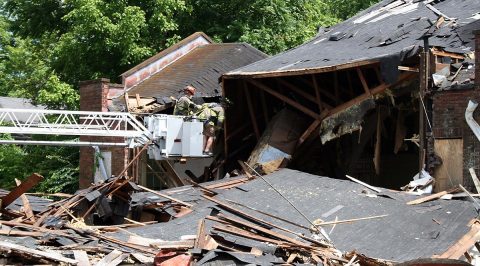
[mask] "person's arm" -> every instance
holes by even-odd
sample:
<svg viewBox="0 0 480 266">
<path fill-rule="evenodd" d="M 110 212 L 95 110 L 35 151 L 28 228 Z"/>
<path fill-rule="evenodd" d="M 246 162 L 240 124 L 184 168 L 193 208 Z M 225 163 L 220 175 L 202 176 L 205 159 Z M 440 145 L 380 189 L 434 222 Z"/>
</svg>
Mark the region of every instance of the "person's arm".
<svg viewBox="0 0 480 266">
<path fill-rule="evenodd" d="M 194 103 L 191 99 L 188 99 L 189 102 L 188 103 L 189 110 L 192 110 L 193 114 L 194 113 L 198 112 L 203 109 L 202 106 L 203 105 L 198 105 Z"/>
</svg>

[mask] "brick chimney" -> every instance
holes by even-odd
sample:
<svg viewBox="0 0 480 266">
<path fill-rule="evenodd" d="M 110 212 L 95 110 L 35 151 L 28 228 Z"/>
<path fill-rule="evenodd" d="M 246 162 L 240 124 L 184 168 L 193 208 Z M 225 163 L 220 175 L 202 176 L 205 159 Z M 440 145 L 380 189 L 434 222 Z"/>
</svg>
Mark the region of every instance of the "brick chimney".
<svg viewBox="0 0 480 266">
<path fill-rule="evenodd" d="M 123 86 L 116 84 L 111 84 L 109 79 L 99 79 L 95 80 L 83 81 L 79 83 L 80 91 L 80 110 L 85 111 L 108 112 L 108 106 L 109 98 L 114 95 L 117 95 L 123 91 Z M 104 161 L 108 174 L 117 175 L 122 171 L 126 165 L 128 158 L 128 151 L 126 148 L 118 147 L 99 147 L 104 157 Z M 80 188 L 85 188 L 90 186 L 94 179 L 95 172 L 94 161 L 94 149 L 91 147 L 80 147 L 79 184 Z M 111 137 L 107 138 L 103 137 L 80 136 L 80 141 L 99 141 L 124 142 L 123 138 L 119 137 Z"/>
</svg>

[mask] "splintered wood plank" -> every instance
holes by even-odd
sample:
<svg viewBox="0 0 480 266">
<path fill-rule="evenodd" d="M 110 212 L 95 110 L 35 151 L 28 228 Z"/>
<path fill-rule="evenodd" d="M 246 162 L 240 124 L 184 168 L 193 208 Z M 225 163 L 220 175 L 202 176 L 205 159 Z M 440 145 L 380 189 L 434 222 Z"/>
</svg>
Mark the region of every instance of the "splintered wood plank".
<svg viewBox="0 0 480 266">
<path fill-rule="evenodd" d="M 17 230 L 6 230 L 0 229 L 0 235 L 11 236 L 24 236 L 37 237 L 41 237 L 45 235 L 44 233 L 38 232 L 21 231 Z"/>
<path fill-rule="evenodd" d="M 297 147 L 305 142 L 305 141 L 320 125 L 322 121 L 323 120 L 315 120 L 306 130 L 301 136 L 298 141 Z"/>
<path fill-rule="evenodd" d="M 27 218 L 33 222 L 37 221 L 36 220 L 32 210 L 31 207 L 30 203 L 27 196 L 24 194 L 22 194 L 21 197 L 23 204 L 23 210 L 25 213 Z M 17 179 L 15 179 L 17 186 L 21 185 L 21 181 Z"/>
<path fill-rule="evenodd" d="M 3 241 L 0 244 L 0 250 L 11 253 L 25 255 L 23 256 L 28 256 L 47 259 L 55 261 L 60 262 L 71 264 L 76 264 L 79 262 L 76 260 L 70 259 L 61 255 L 61 254 L 55 252 L 51 250 L 47 252 L 29 248 L 16 244 Z"/>
<path fill-rule="evenodd" d="M 151 193 L 159 196 L 162 197 L 169 199 L 175 202 L 177 202 L 184 205 L 188 207 L 192 207 L 192 205 L 190 204 L 175 198 L 160 192 L 152 190 L 140 185 L 136 185 L 140 188 Z"/>
<path fill-rule="evenodd" d="M 10 193 L 1 198 L 2 202 L 2 208 L 6 208 L 18 198 L 30 189 L 39 183 L 43 178 L 44 177 L 36 173 L 34 173 L 18 186 L 13 189 Z"/>
<path fill-rule="evenodd" d="M 113 263 L 112 262 L 119 257 L 121 257 L 123 254 L 124 253 L 118 250 L 113 250 L 112 252 L 107 255 L 95 265 L 98 266 L 106 266 L 113 265 Z M 118 265 L 120 263 L 118 263 L 114 265 Z"/>
<path fill-rule="evenodd" d="M 469 171 L 473 181 L 476 189 L 478 194 L 479 192 L 480 194 L 480 182 L 475 172 L 474 168 L 469 168 Z"/>
<path fill-rule="evenodd" d="M 447 191 L 443 191 L 441 192 L 440 192 L 424 197 L 414 200 L 407 202 L 407 205 L 414 205 L 423 203 L 429 201 L 437 199 L 449 193 Z"/>
<path fill-rule="evenodd" d="M 435 184 L 435 192 L 446 190 L 451 188 L 458 184 L 463 184 L 463 139 L 436 139 L 434 142 L 434 146 L 435 152 L 442 160 L 442 164 L 437 167 L 434 174 L 436 183 Z"/>
<path fill-rule="evenodd" d="M 438 258 L 458 259 L 473 246 L 480 240 L 480 224 L 476 223 L 474 223 L 471 227 L 470 231 L 459 239 L 456 243 L 451 246 L 445 252 L 438 256 Z"/>
<path fill-rule="evenodd" d="M 271 243 L 279 245 L 283 245 L 288 244 L 284 241 L 282 241 L 275 239 L 270 238 L 254 233 L 250 232 L 246 230 L 229 225 L 214 225 L 212 228 L 218 231 L 231 234 L 232 235 L 239 236 L 251 239 L 268 243 Z"/>
<path fill-rule="evenodd" d="M 345 176 L 352 181 L 364 186 L 378 193 L 381 193 L 381 190 L 364 182 L 357 179 L 348 175 Z"/>
<path fill-rule="evenodd" d="M 200 219 L 198 223 L 197 234 L 194 245 L 194 248 L 198 248 L 203 249 L 205 245 L 206 238 L 205 225 L 205 221 L 204 219 Z"/>
<path fill-rule="evenodd" d="M 75 258 L 78 262 L 78 264 L 76 265 L 83 266 L 90 266 L 91 264 L 88 257 L 87 252 L 82 250 L 73 250 L 73 253 Z"/>
</svg>

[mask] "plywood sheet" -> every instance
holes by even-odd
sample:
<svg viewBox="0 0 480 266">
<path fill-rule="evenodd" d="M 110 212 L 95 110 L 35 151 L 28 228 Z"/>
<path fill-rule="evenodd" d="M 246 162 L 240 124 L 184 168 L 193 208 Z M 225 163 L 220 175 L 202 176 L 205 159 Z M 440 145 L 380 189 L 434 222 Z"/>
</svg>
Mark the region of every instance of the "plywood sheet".
<svg viewBox="0 0 480 266">
<path fill-rule="evenodd" d="M 434 175 L 436 180 L 435 191 L 437 192 L 445 190 L 453 187 L 458 184 L 463 184 L 463 139 L 438 139 L 434 141 L 435 151 L 442 159 L 443 163 L 436 170 Z"/>
</svg>

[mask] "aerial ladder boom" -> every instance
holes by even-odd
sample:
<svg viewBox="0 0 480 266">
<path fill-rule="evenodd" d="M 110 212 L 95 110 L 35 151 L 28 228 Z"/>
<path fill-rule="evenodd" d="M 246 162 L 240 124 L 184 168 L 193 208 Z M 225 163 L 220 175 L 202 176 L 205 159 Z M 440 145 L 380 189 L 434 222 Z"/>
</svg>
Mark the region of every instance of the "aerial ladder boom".
<svg viewBox="0 0 480 266">
<path fill-rule="evenodd" d="M 104 142 L 76 141 L 47 141 L 23 140 L 0 140 L 0 144 L 7 144 L 69 146 L 126 146 L 132 148 L 150 143 L 148 154 L 153 159 L 159 160 L 171 157 L 202 157 L 203 139 L 202 132 L 204 123 L 194 120 L 186 121 L 186 117 L 169 115 L 151 115 L 144 117 L 144 124 L 130 113 L 118 112 L 71 111 L 57 110 L 6 109 L 5 109 L 0 108 L 0 133 L 32 135 L 62 135 L 80 136 L 105 137 L 122 137 L 125 141 L 116 142 L 108 141 Z"/>
</svg>

